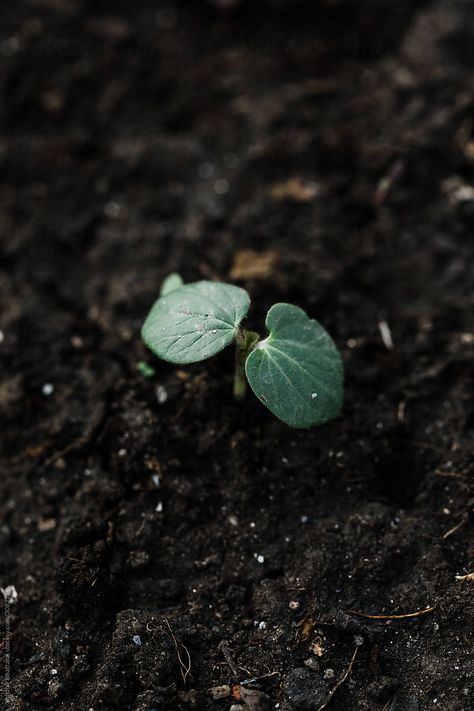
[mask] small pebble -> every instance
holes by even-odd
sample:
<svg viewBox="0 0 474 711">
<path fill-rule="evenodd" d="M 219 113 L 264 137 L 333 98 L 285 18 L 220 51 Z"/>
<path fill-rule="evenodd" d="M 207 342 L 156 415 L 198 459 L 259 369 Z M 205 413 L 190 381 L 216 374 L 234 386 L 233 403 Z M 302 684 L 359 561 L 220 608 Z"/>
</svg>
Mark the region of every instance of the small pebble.
<svg viewBox="0 0 474 711">
<path fill-rule="evenodd" d="M 118 203 L 113 201 L 108 203 L 104 207 L 104 214 L 109 218 L 115 218 L 119 217 L 122 211 L 122 206 Z"/>
<path fill-rule="evenodd" d="M 231 687 L 228 685 L 220 685 L 210 689 L 210 694 L 213 700 L 217 700 L 231 696 Z"/>
<path fill-rule="evenodd" d="M 156 397 L 158 404 L 162 405 L 166 402 L 168 398 L 168 394 L 166 390 L 163 385 L 158 385 L 155 391 Z"/>
<path fill-rule="evenodd" d="M 293 610 L 295 610 L 299 609 L 300 605 L 301 604 L 297 601 L 290 601 L 289 604 L 289 608 Z"/>
<path fill-rule="evenodd" d="M 284 689 L 286 697 L 290 703 L 292 708 L 304 710 L 316 709 L 326 701 L 328 692 L 327 684 L 321 675 L 307 667 L 293 669 L 289 672 L 284 683 Z"/>
<path fill-rule="evenodd" d="M 41 391 L 44 396 L 50 396 L 54 391 L 54 386 L 50 383 L 45 383 L 42 387 Z"/>
<path fill-rule="evenodd" d="M 330 679 L 334 678 L 335 674 L 334 670 L 330 668 L 329 668 L 324 671 L 324 678 L 326 679 Z"/>
<path fill-rule="evenodd" d="M 72 346 L 76 349 L 80 349 L 82 348 L 84 344 L 83 340 L 81 336 L 75 335 L 71 337 L 70 342 Z"/>
<path fill-rule="evenodd" d="M 141 638 L 139 635 L 135 635 L 132 637 L 132 641 L 138 646 L 140 646 L 142 645 Z"/>
<path fill-rule="evenodd" d="M 215 182 L 214 187 L 216 194 L 221 195 L 225 195 L 229 190 L 229 182 L 224 178 L 220 178 Z"/>
</svg>

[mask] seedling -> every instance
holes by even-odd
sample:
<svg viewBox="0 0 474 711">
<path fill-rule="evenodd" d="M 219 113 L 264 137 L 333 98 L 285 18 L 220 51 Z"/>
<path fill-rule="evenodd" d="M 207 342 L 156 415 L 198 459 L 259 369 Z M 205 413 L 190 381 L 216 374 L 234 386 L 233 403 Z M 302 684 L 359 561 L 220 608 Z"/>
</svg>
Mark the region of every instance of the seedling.
<svg viewBox="0 0 474 711">
<path fill-rule="evenodd" d="M 216 282 L 202 281 L 185 285 L 179 275 L 171 274 L 163 283 L 159 298 L 153 306 L 142 328 L 142 337 L 146 345 L 163 360 L 178 364 L 185 364 L 206 360 L 234 342 L 236 347 L 236 365 L 234 381 L 234 397 L 240 401 L 245 395 L 247 379 L 256 396 L 272 413 L 292 427 L 305 428 L 324 423 L 338 415 L 341 409 L 343 393 L 343 371 L 341 357 L 331 337 L 317 321 L 310 319 L 302 309 L 290 304 L 278 303 L 271 307 L 266 316 L 266 325 L 270 335 L 262 341 L 256 332 L 242 329 L 241 324 L 249 309 L 250 299 L 246 291 L 236 286 Z"/>
</svg>

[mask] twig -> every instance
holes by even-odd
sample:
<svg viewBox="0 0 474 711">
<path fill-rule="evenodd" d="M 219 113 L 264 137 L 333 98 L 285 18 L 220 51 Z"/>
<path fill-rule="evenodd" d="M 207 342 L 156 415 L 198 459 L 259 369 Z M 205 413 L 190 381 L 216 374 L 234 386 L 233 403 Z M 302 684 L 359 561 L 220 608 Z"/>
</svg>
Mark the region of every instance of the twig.
<svg viewBox="0 0 474 711">
<path fill-rule="evenodd" d="M 239 684 L 242 686 L 252 684 L 261 680 L 272 677 L 278 675 L 280 675 L 280 672 L 276 671 L 274 671 L 258 677 L 249 678 L 244 680 Z"/>
<path fill-rule="evenodd" d="M 456 472 L 446 472 L 439 470 L 434 471 L 435 476 L 441 477 L 456 478 L 465 478 L 464 474 Z"/>
<path fill-rule="evenodd" d="M 474 572 L 471 572 L 471 573 L 464 575 L 459 575 L 455 576 L 455 579 L 458 580 L 470 580 L 474 581 Z"/>
<path fill-rule="evenodd" d="M 42 466 L 47 467 L 54 463 L 59 459 L 63 457 L 64 455 L 88 442 L 90 437 L 87 435 L 82 435 L 61 450 L 55 453 L 43 462 Z"/>
<path fill-rule="evenodd" d="M 466 511 L 462 516 L 460 521 L 453 527 L 446 532 L 442 537 L 443 540 L 445 540 L 467 524 L 469 520 L 469 515 Z"/>
<path fill-rule="evenodd" d="M 387 350 L 394 350 L 394 343 L 393 341 L 390 327 L 387 321 L 383 320 L 378 323 L 378 326 L 382 341 Z"/>
<path fill-rule="evenodd" d="M 346 610 L 347 614 L 351 614 L 355 615 L 369 619 L 391 620 L 395 620 L 411 618 L 417 617 L 433 612 L 436 606 L 432 606 L 416 612 L 399 615 L 373 615 L 366 613 L 354 610 Z"/>
<path fill-rule="evenodd" d="M 188 659 L 187 665 L 184 663 L 180 654 L 177 640 L 175 636 L 172 631 L 170 624 L 166 616 L 164 619 L 166 623 L 175 646 L 176 652 L 180 666 L 180 669 L 184 684 L 186 683 L 186 679 L 191 670 L 191 658 L 188 649 L 181 642 L 180 645 L 185 651 Z"/>
<path fill-rule="evenodd" d="M 218 647 L 221 651 L 231 671 L 235 681 L 238 681 L 240 676 L 236 665 L 233 659 L 230 648 L 226 640 L 222 640 L 219 644 Z"/>
<path fill-rule="evenodd" d="M 327 707 L 332 699 L 335 693 L 346 680 L 351 672 L 359 649 L 357 646 L 354 650 L 352 657 L 348 666 L 346 670 L 340 678 L 333 688 L 329 693 L 328 697 L 324 703 L 318 707 L 317 711 L 321 711 Z"/>
<path fill-rule="evenodd" d="M 380 179 L 372 198 L 372 204 L 376 207 L 382 205 L 389 193 L 400 178 L 404 169 L 404 161 L 398 158 L 390 167 L 387 173 Z"/>
</svg>

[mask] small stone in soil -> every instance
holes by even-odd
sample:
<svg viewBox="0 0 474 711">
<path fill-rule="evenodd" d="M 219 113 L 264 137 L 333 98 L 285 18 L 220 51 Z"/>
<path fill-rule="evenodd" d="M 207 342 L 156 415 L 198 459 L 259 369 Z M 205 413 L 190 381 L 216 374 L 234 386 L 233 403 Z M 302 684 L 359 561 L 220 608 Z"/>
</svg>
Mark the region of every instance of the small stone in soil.
<svg viewBox="0 0 474 711">
<path fill-rule="evenodd" d="M 42 387 L 42 394 L 47 397 L 51 395 L 54 391 L 54 386 L 50 383 L 45 383 Z"/>
<path fill-rule="evenodd" d="M 295 668 L 287 676 L 284 686 L 287 699 L 293 704 L 294 708 L 303 711 L 309 711 L 318 707 L 326 700 L 328 692 L 328 688 L 326 683 L 320 674 L 307 668 Z"/>
<path fill-rule="evenodd" d="M 158 385 L 155 391 L 156 397 L 158 404 L 162 405 L 166 402 L 168 398 L 168 394 L 166 390 L 163 385 Z"/>
<path fill-rule="evenodd" d="M 135 635 L 132 637 L 132 641 L 138 646 L 141 646 L 142 644 L 141 639 L 139 635 Z"/>
</svg>

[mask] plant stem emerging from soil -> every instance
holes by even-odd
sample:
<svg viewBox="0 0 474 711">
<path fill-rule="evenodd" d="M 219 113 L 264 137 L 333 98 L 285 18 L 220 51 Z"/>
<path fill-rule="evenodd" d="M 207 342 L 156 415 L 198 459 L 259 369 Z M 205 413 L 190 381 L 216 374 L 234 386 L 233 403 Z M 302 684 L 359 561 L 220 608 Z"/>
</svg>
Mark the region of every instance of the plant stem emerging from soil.
<svg viewBox="0 0 474 711">
<path fill-rule="evenodd" d="M 239 329 L 236 336 L 235 364 L 234 385 L 234 399 L 238 402 L 242 401 L 245 396 L 247 388 L 247 381 L 245 371 L 245 364 L 247 357 L 259 339 L 259 335 L 254 332 Z"/>
</svg>

